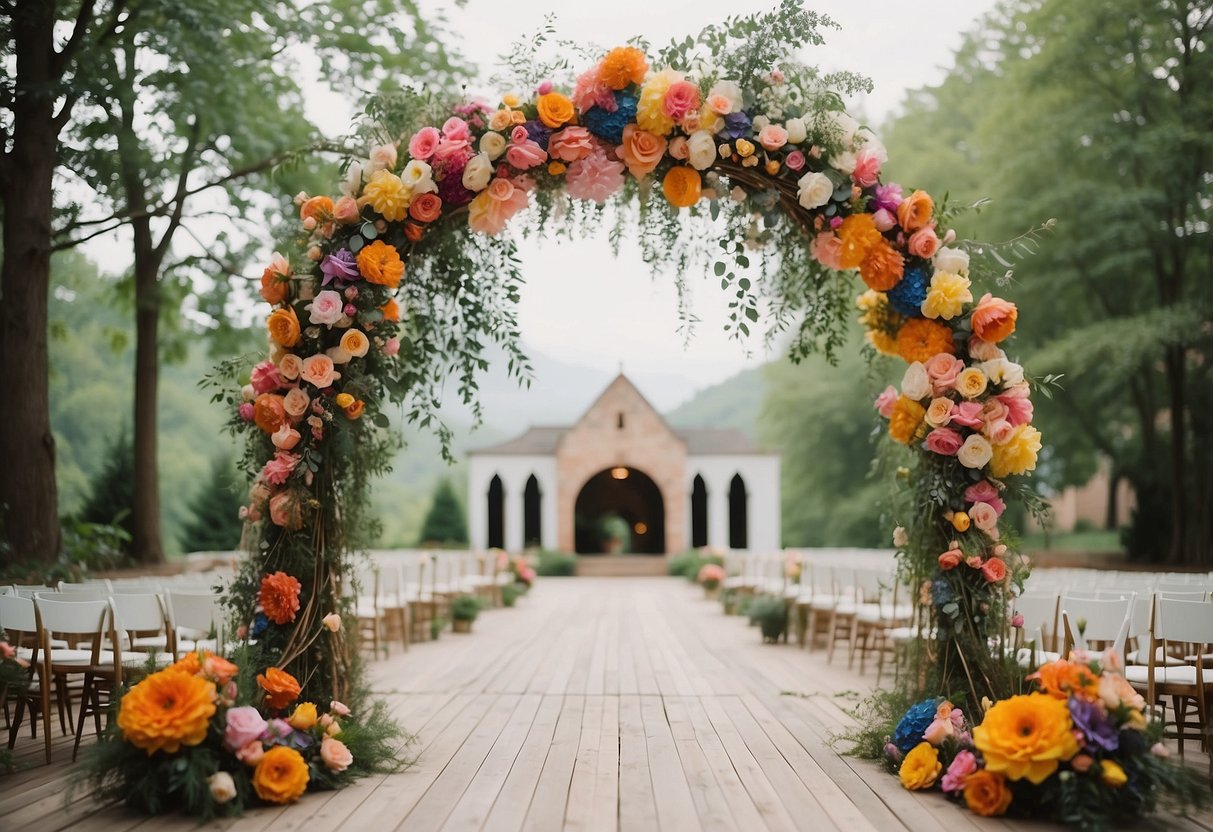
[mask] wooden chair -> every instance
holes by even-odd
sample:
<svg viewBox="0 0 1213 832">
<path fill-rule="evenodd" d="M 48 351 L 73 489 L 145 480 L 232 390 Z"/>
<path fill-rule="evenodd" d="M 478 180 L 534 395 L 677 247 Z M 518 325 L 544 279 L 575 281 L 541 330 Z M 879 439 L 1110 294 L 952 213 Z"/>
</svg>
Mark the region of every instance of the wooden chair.
<svg viewBox="0 0 1213 832">
<path fill-rule="evenodd" d="M 378 567 L 372 564 L 357 569 L 352 596 L 354 600 L 355 614 L 360 638 L 371 643 L 373 657 L 379 658 L 385 618 L 378 605 L 380 573 Z"/>
<path fill-rule="evenodd" d="M 382 616 L 385 629 L 385 640 L 390 641 L 396 638 L 401 640 L 404 650 L 408 650 L 410 638 L 409 631 L 409 617 L 410 609 L 405 592 L 404 578 L 399 564 L 379 562 L 377 566 L 378 574 L 376 597 L 377 612 Z"/>
<path fill-rule="evenodd" d="M 49 677 L 42 672 L 41 647 L 41 625 L 37 609 L 32 599 L 13 594 L 0 596 L 0 626 L 6 633 L 19 658 L 28 663 L 28 685 L 22 690 L 1 690 L 0 696 L 4 701 L 6 716 L 10 696 L 16 701 L 15 714 L 9 725 L 8 749 L 13 749 L 22 721 L 29 710 L 31 737 L 36 739 L 38 720 L 43 719 L 47 764 L 51 762 L 51 739 L 49 727 L 50 697 Z M 68 729 L 61 710 L 61 729 L 65 735 Z"/>
</svg>

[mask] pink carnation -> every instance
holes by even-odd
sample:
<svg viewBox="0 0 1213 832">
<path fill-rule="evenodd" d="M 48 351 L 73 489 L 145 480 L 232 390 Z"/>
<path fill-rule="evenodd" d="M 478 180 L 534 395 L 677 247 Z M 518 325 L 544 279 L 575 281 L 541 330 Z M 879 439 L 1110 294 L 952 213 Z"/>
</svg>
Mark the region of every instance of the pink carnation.
<svg viewBox="0 0 1213 832">
<path fill-rule="evenodd" d="M 580 75 L 575 84 L 571 99 L 579 111 L 583 113 L 595 106 L 610 112 L 616 112 L 617 104 L 613 92 L 609 86 L 602 82 L 597 65 Z"/>
<path fill-rule="evenodd" d="M 436 127 L 429 126 L 421 129 L 410 139 L 408 147 L 409 154 L 412 158 L 424 161 L 429 160 L 433 155 L 441 139 L 441 135 Z"/>
<path fill-rule="evenodd" d="M 511 135 L 511 144 L 506 153 L 506 157 L 510 165 L 519 170 L 526 170 L 541 164 L 547 159 L 547 155 L 541 146 L 529 137 L 526 130 L 522 125 L 517 125 Z"/>
<path fill-rule="evenodd" d="M 663 102 L 663 110 L 666 115 L 676 121 L 682 120 L 686 114 L 699 109 L 701 101 L 698 87 L 692 83 L 684 80 L 672 83 L 666 92 Z"/>
<path fill-rule="evenodd" d="M 896 388 L 890 385 L 875 399 L 874 406 L 880 415 L 885 418 L 890 418 L 894 405 L 897 400 L 899 395 Z"/>
<path fill-rule="evenodd" d="M 867 188 L 878 184 L 881 167 L 881 163 L 878 156 L 866 149 L 856 154 L 856 165 L 852 175 L 853 181 L 861 187 Z"/>
<path fill-rule="evenodd" d="M 946 793 L 952 793 L 962 790 L 964 786 L 964 780 L 970 775 L 977 771 L 977 761 L 975 756 L 971 751 L 961 750 L 956 756 L 941 781 L 941 789 Z"/>
<path fill-rule="evenodd" d="M 964 441 L 959 433 L 949 428 L 934 428 L 927 436 L 925 443 L 927 450 L 945 456 L 955 456 Z"/>
<path fill-rule="evenodd" d="M 964 362 L 952 355 L 945 353 L 938 353 L 926 362 L 925 367 L 932 386 L 933 393 L 938 396 L 953 388 L 957 377 L 964 368 Z"/>
<path fill-rule="evenodd" d="M 981 418 L 982 404 L 979 402 L 967 401 L 953 405 L 950 416 L 950 422 L 974 429 L 980 429 L 983 425 Z"/>
<path fill-rule="evenodd" d="M 256 393 L 261 394 L 274 392 L 282 386 L 283 382 L 275 364 L 270 361 L 264 361 L 253 368 L 250 378 L 250 382 Z"/>
<path fill-rule="evenodd" d="M 566 175 L 565 189 L 569 196 L 576 199 L 587 200 L 602 204 L 623 186 L 625 165 L 621 162 L 609 158 L 601 147 L 596 147 L 592 153 L 570 165 Z"/>
<path fill-rule="evenodd" d="M 579 126 L 570 126 L 553 134 L 549 141 L 548 152 L 552 158 L 561 160 L 565 162 L 574 162 L 588 156 L 593 150 L 595 145 L 592 135 L 586 128 Z"/>
</svg>

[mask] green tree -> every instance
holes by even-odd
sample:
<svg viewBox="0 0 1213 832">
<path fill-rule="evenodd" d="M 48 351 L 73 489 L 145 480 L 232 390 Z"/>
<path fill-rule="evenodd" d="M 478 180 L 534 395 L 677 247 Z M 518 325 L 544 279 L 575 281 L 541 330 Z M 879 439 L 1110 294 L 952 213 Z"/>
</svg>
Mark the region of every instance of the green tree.
<svg viewBox="0 0 1213 832">
<path fill-rule="evenodd" d="M 185 551 L 228 551 L 239 547 L 242 529 L 239 513 L 245 502 L 243 493 L 245 485 L 243 478 L 239 476 L 233 459 L 228 456 L 217 456 L 212 463 L 209 480 L 203 483 L 190 505 L 191 519 L 184 528 L 181 543 Z"/>
<path fill-rule="evenodd" d="M 134 461 L 132 444 L 129 431 L 124 428 L 109 444 L 104 464 L 90 484 L 90 493 L 80 513 L 80 519 L 88 523 L 119 526 L 131 534 L 134 501 L 133 474 Z"/>
<path fill-rule="evenodd" d="M 432 498 L 430 508 L 423 522 L 420 540 L 421 545 L 434 543 L 441 544 L 467 544 L 467 529 L 463 507 L 459 500 L 449 479 L 444 478 L 436 485 Z"/>
</svg>

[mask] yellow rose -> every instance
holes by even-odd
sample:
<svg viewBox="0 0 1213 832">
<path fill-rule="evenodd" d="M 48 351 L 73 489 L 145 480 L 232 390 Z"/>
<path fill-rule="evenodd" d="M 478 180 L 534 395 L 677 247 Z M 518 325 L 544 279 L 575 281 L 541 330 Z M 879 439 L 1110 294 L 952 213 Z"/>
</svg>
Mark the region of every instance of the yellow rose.
<svg viewBox="0 0 1213 832">
<path fill-rule="evenodd" d="M 318 719 L 318 713 L 315 704 L 310 702 L 304 702 L 297 705 L 294 711 L 287 721 L 294 728 L 298 730 L 307 730 L 313 727 L 316 723 Z"/>
<path fill-rule="evenodd" d="M 973 367 L 960 371 L 955 383 L 956 390 L 964 397 L 968 399 L 973 399 L 984 393 L 988 385 L 988 379 L 982 371 Z"/>
<path fill-rule="evenodd" d="M 983 722 L 973 730 L 974 745 L 984 756 L 988 770 L 1003 773 L 1011 780 L 1027 779 L 1037 786 L 1056 771 L 1060 762 L 1069 760 L 1077 754 L 1079 749 L 1066 701 L 1041 693 L 1009 697 L 993 705 L 986 714 Z"/>
<path fill-rule="evenodd" d="M 518 106 L 520 102 L 519 96 L 514 93 L 507 93 L 502 97 L 502 102 L 506 107 L 513 108 Z"/>
<path fill-rule="evenodd" d="M 943 427 L 950 423 L 950 415 L 952 407 L 952 400 L 941 397 L 933 398 L 927 410 L 925 418 L 928 423 L 934 427 Z"/>
<path fill-rule="evenodd" d="M 1041 448 L 1041 433 L 1032 425 L 1022 425 L 1016 428 L 1007 442 L 993 447 L 993 453 L 990 465 L 990 475 L 999 478 L 1014 475 L 1022 474 L 1035 468 L 1038 454 Z"/>
<path fill-rule="evenodd" d="M 570 99 L 558 92 L 550 92 L 539 96 L 537 103 L 537 114 L 544 125 L 552 129 L 557 129 L 574 119 L 574 108 Z"/>
<path fill-rule="evenodd" d="M 335 398 L 335 404 L 339 407 L 343 409 L 353 404 L 355 400 L 354 396 L 348 393 L 340 393 Z"/>
<path fill-rule="evenodd" d="M 745 158 L 753 155 L 756 149 L 753 143 L 745 139 L 737 139 L 735 143 L 735 149 L 738 155 Z"/>
<path fill-rule="evenodd" d="M 965 303 L 971 303 L 973 299 L 970 289 L 971 282 L 968 278 L 942 271 L 937 271 L 932 278 L 927 296 L 921 305 L 922 314 L 928 318 L 942 318 L 948 321 L 962 313 Z"/>
<path fill-rule="evenodd" d="M 961 511 L 955 513 L 952 518 L 951 523 L 956 530 L 963 533 L 969 529 L 971 524 L 971 519 L 968 513 Z"/>
<path fill-rule="evenodd" d="M 1102 780 L 1105 784 L 1114 788 L 1119 788 L 1127 783 L 1127 775 L 1123 768 L 1116 762 L 1109 760 L 1105 760 L 1101 762 L 1100 775 Z"/>
<path fill-rule="evenodd" d="M 367 336 L 359 330 L 355 329 L 351 329 L 344 333 L 340 341 L 340 347 L 354 357 L 362 357 L 366 355 L 370 345 Z"/>
<path fill-rule="evenodd" d="M 903 786 L 909 790 L 916 790 L 927 789 L 934 785 L 942 770 L 942 765 L 938 759 L 938 750 L 925 741 L 920 743 L 906 755 L 899 770 L 899 778 Z"/>
</svg>

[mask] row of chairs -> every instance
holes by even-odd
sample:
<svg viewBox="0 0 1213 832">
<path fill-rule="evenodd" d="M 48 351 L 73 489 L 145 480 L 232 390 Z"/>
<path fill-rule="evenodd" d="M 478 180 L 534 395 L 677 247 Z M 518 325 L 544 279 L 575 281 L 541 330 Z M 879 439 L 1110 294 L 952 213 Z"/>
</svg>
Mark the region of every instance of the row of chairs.
<svg viewBox="0 0 1213 832">
<path fill-rule="evenodd" d="M 195 648 L 217 650 L 223 643 L 223 616 L 219 594 L 209 591 L 166 590 L 160 593 L 105 592 L 97 588 L 35 592 L 32 598 L 10 586 L 0 593 L 0 626 L 16 650 L 17 657 L 28 665 L 29 682 L 27 690 L 0 691 L 9 730 L 9 748 L 13 747 L 25 715 L 29 712 L 31 736 L 36 737 L 38 720 L 42 720 L 47 761 L 51 758 L 51 699 L 53 690 L 62 733 L 74 732 L 73 760 L 77 754 L 86 719 L 92 715 L 97 733 L 101 732 L 101 715 L 108 713 L 109 696 L 126 679 L 137 678 L 147 670 L 164 667 Z M 72 719 L 72 700 L 79 699 L 78 715 Z M 10 699 L 15 701 L 15 714 L 9 714 Z"/>
</svg>

